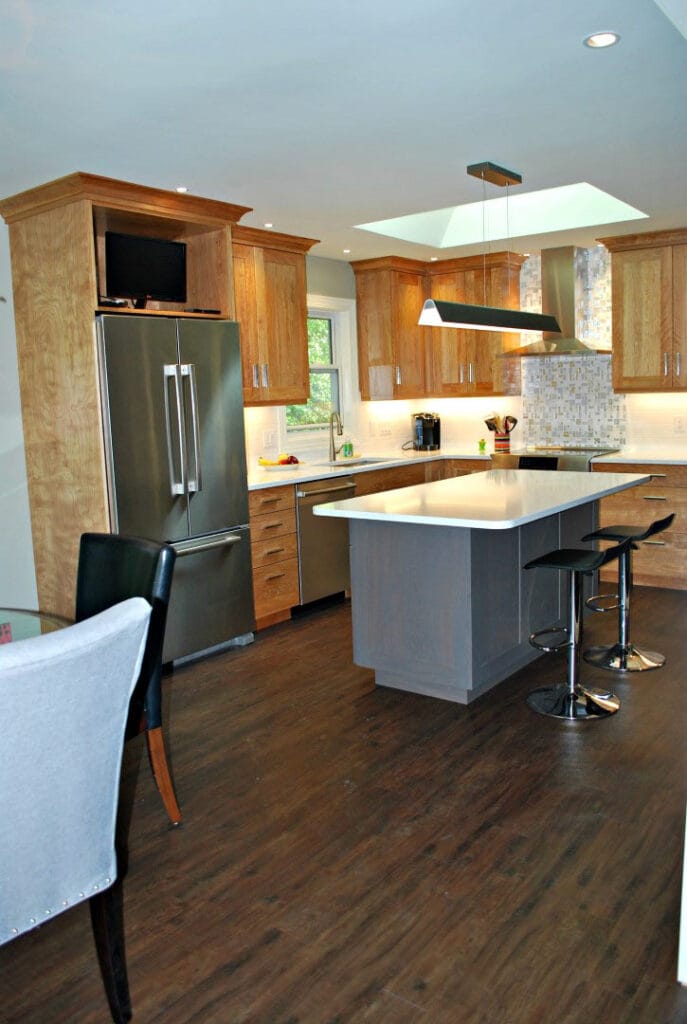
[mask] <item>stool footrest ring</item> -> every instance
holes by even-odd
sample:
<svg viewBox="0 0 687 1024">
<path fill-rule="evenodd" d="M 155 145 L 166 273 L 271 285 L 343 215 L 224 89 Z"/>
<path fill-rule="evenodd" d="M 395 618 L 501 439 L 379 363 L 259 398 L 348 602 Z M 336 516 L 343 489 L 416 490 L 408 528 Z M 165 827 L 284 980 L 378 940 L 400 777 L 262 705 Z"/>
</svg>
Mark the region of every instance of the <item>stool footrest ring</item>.
<svg viewBox="0 0 687 1024">
<path fill-rule="evenodd" d="M 610 594 L 599 594 L 591 596 L 585 600 L 585 606 L 594 612 L 604 613 L 616 610 L 620 607 L 620 598 L 618 593 Z M 607 606 L 601 603 L 609 600 L 616 602 Z"/>
<path fill-rule="evenodd" d="M 529 637 L 529 643 L 534 647 L 543 652 L 550 653 L 561 651 L 567 649 L 571 646 L 570 633 L 568 627 L 558 626 L 552 626 L 533 632 Z M 563 636 L 563 639 L 556 643 L 547 645 L 539 642 L 538 638 L 542 636 L 554 636 L 558 634 Z"/>
</svg>

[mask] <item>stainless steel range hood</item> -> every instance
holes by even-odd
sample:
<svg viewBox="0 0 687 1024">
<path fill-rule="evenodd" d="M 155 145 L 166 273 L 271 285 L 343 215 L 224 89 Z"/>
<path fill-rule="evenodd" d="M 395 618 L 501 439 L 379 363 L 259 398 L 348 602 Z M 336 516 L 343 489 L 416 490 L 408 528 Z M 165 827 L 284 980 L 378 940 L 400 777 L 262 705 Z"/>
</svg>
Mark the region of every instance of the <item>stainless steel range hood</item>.
<svg viewBox="0 0 687 1024">
<path fill-rule="evenodd" d="M 585 279 L 584 268 L 580 265 L 583 259 L 581 250 L 570 246 L 541 250 L 542 309 L 556 317 L 561 329 L 561 334 L 543 332 L 542 339 L 504 353 L 504 356 L 541 356 L 610 354 L 610 348 L 596 348 L 592 342 L 583 342 L 578 338 L 577 321 L 580 309 L 584 308 L 584 295 Z"/>
</svg>

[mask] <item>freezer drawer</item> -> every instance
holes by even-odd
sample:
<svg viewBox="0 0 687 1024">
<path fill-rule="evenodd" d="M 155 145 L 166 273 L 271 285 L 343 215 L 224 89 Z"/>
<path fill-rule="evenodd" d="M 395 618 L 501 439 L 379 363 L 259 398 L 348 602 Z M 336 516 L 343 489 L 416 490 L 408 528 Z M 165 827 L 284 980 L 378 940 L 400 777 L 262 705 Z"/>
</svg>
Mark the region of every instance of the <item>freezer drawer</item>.
<svg viewBox="0 0 687 1024">
<path fill-rule="evenodd" d="M 255 627 L 253 604 L 250 539 L 249 528 L 241 528 L 173 544 L 177 553 L 162 661 L 167 662 L 204 652 L 213 647 L 252 633 Z"/>
</svg>

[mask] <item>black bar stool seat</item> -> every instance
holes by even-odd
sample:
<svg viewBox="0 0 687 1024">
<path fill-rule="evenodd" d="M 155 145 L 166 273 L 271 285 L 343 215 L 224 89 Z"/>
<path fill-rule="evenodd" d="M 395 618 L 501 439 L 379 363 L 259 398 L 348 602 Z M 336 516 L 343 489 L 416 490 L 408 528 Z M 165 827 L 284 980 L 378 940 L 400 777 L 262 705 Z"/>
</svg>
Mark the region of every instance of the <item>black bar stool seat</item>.
<svg viewBox="0 0 687 1024">
<path fill-rule="evenodd" d="M 630 639 L 630 613 L 632 578 L 632 550 L 636 550 L 637 544 L 670 527 L 675 517 L 674 513 L 651 523 L 648 527 L 621 524 L 604 527 L 582 537 L 583 541 L 595 540 L 624 541 L 628 545 L 619 560 L 617 594 L 591 596 L 586 603 L 591 610 L 598 612 L 618 611 L 618 639 L 614 644 L 598 646 L 587 650 L 583 653 L 584 660 L 595 667 L 618 672 L 640 672 L 661 667 L 665 662 L 665 655 L 635 646 Z M 616 603 L 603 604 L 610 599 Z"/>
<path fill-rule="evenodd" d="M 579 674 L 582 598 L 581 576 L 595 571 L 612 559 L 621 557 L 630 540 L 603 551 L 584 549 L 556 549 L 532 560 L 523 567 L 527 570 L 538 568 L 564 571 L 568 572 L 568 623 L 567 627 L 553 626 L 532 633 L 529 638 L 531 645 L 542 651 L 567 651 L 568 666 L 566 682 L 533 690 L 527 697 L 527 704 L 538 713 L 570 721 L 581 721 L 604 717 L 619 711 L 620 701 L 611 691 L 580 684 Z M 562 634 L 563 639 L 554 644 L 544 644 L 540 638 L 547 635 Z"/>
</svg>

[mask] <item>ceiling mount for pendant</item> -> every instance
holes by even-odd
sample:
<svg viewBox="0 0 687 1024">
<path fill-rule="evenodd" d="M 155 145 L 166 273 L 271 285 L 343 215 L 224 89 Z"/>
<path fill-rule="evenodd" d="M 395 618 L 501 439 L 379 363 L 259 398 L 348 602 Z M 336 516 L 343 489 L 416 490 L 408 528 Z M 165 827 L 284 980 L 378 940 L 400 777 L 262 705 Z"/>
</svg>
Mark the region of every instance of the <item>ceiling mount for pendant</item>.
<svg viewBox="0 0 687 1024">
<path fill-rule="evenodd" d="M 420 325 L 515 333 L 540 332 L 561 333 L 558 323 L 554 316 L 512 309 L 474 305 L 429 299 L 424 304 L 418 321 Z M 482 180 L 503 187 L 522 183 L 522 176 L 517 172 L 504 168 L 488 160 L 467 166 L 467 173 Z"/>
</svg>

